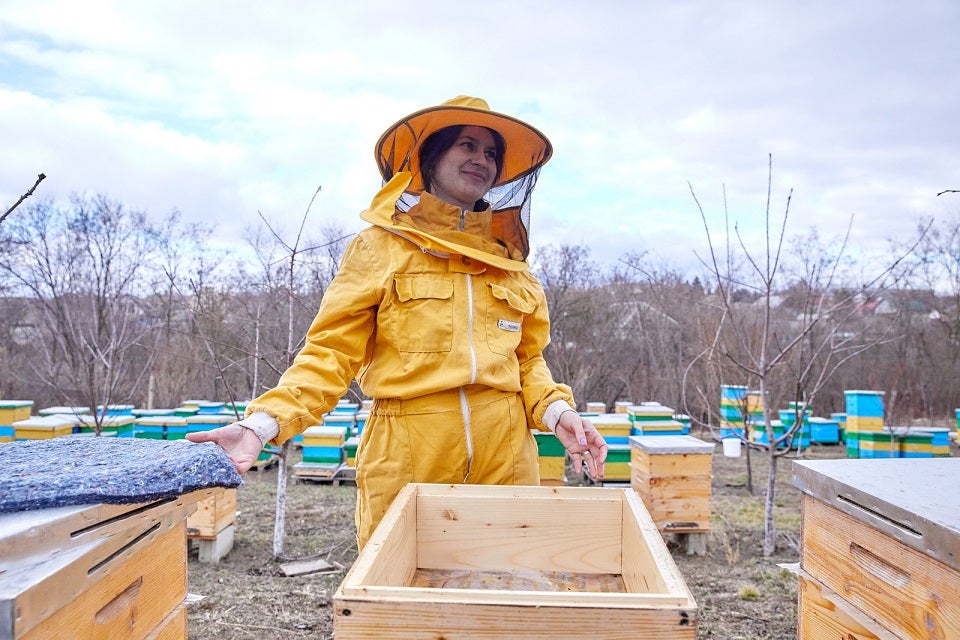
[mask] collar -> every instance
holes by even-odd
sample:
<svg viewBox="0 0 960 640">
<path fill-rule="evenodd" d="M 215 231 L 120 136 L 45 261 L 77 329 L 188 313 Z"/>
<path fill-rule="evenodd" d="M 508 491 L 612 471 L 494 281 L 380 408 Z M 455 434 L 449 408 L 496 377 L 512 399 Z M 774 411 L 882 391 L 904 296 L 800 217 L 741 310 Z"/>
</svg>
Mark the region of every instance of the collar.
<svg viewBox="0 0 960 640">
<path fill-rule="evenodd" d="M 495 239 L 492 230 L 492 218 L 490 209 L 480 212 L 463 211 L 427 193 L 420 194 L 420 201 L 406 213 L 396 210 L 396 203 L 410 183 L 410 173 L 401 171 L 383 187 L 374 198 L 369 208 L 360 214 L 362 219 L 372 224 L 394 232 L 414 242 L 425 251 L 437 251 L 465 256 L 508 271 L 526 271 L 529 266 L 524 260 L 516 258 L 518 252 L 511 252 L 504 243 Z M 463 215 L 463 230 L 459 229 L 461 214 Z"/>
</svg>

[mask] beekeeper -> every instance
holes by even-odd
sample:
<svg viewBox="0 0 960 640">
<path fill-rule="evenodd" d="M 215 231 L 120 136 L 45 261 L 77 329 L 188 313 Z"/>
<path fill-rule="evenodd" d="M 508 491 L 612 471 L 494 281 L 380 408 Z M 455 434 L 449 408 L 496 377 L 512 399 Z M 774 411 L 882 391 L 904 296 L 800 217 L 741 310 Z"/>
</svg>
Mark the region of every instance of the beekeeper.
<svg viewBox="0 0 960 640">
<path fill-rule="evenodd" d="M 358 545 L 362 548 L 396 495 L 409 482 L 539 485 L 537 445 L 531 430 L 554 431 L 572 457 L 577 474 L 584 463 L 591 475 L 602 474 L 608 447 L 594 426 L 577 413 L 570 387 L 555 382 L 542 355 L 551 334 L 543 287 L 528 269 L 530 198 L 540 170 L 552 154 L 551 144 L 539 130 L 517 119 L 491 110 L 483 99 L 462 96 L 416 112 L 391 125 L 376 144 L 376 160 L 385 184 L 361 218 L 371 224 L 351 241 L 296 359 L 274 387 L 248 405 L 245 419 L 220 429 L 189 434 L 191 441 L 216 441 L 231 455 L 241 473 L 251 467 L 266 442 L 282 443 L 321 421 L 336 405 L 354 378 L 373 404 L 356 453 Z"/>
</svg>

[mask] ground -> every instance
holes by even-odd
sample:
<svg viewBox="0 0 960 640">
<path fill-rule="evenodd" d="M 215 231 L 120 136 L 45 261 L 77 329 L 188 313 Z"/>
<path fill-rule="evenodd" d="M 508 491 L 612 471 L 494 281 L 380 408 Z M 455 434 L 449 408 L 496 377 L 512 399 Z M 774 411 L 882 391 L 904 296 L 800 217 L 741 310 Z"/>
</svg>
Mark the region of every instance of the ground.
<svg viewBox="0 0 960 640">
<path fill-rule="evenodd" d="M 797 637 L 797 580 L 794 574 L 778 565 L 799 562 L 800 493 L 792 484 L 791 459 L 780 458 L 775 516 L 778 532 L 778 551 L 771 557 L 763 557 L 763 488 L 766 484 L 765 454 L 752 454 L 755 495 L 748 493 L 745 458 L 724 458 L 718 444 L 713 459 L 712 525 L 706 556 L 688 556 L 679 545 L 670 544 L 672 555 L 699 606 L 697 638 L 732 640 L 788 639 Z M 343 572 L 285 577 L 273 555 L 274 519 L 277 471 L 275 467 L 263 471 L 247 473 L 238 492 L 235 545 L 229 555 L 216 564 L 200 563 L 194 550 L 189 561 L 188 590 L 202 599 L 190 605 L 188 616 L 190 640 L 292 639 L 333 637 L 331 598 L 343 576 Z M 294 482 L 289 475 L 284 555 L 287 561 L 321 558 L 348 568 L 356 557 L 354 520 L 355 486 Z M 808 458 L 844 457 L 843 446 L 815 446 L 804 455 Z M 291 465 L 300 455 L 293 451 Z"/>
</svg>

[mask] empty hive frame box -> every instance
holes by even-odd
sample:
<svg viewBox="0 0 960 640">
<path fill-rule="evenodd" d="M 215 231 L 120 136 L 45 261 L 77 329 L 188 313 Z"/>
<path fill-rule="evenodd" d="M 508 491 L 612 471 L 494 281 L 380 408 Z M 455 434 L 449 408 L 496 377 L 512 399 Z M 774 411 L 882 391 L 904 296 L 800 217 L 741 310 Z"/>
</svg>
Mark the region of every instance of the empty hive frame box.
<svg viewBox="0 0 960 640">
<path fill-rule="evenodd" d="M 866 640 L 896 638 L 960 638 L 960 496 L 955 488 L 960 482 L 960 458 L 939 458 L 931 459 L 896 459 L 795 461 L 794 482 L 802 491 L 802 534 L 798 637 L 802 640 L 828 638 Z"/>
<path fill-rule="evenodd" d="M 593 639 L 642 638 L 653 640 L 695 639 L 697 606 L 644 505 L 632 489 L 584 487 L 536 487 L 410 484 L 402 490 L 334 595 L 334 627 L 337 640 L 385 638 L 442 638 L 446 639 L 519 637 L 555 640 L 576 631 Z"/>
</svg>

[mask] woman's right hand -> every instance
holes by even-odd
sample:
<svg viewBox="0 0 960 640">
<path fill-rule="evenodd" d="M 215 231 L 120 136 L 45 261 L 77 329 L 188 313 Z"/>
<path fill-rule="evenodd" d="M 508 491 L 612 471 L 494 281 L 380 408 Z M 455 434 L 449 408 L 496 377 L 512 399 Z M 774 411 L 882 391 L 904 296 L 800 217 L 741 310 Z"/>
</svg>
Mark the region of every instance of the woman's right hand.
<svg viewBox="0 0 960 640">
<path fill-rule="evenodd" d="M 186 439 L 194 443 L 213 442 L 225 450 L 230 457 L 239 473 L 243 474 L 255 464 L 263 447 L 260 439 L 254 431 L 235 422 L 226 426 L 206 431 L 193 432 L 186 434 Z"/>
</svg>

